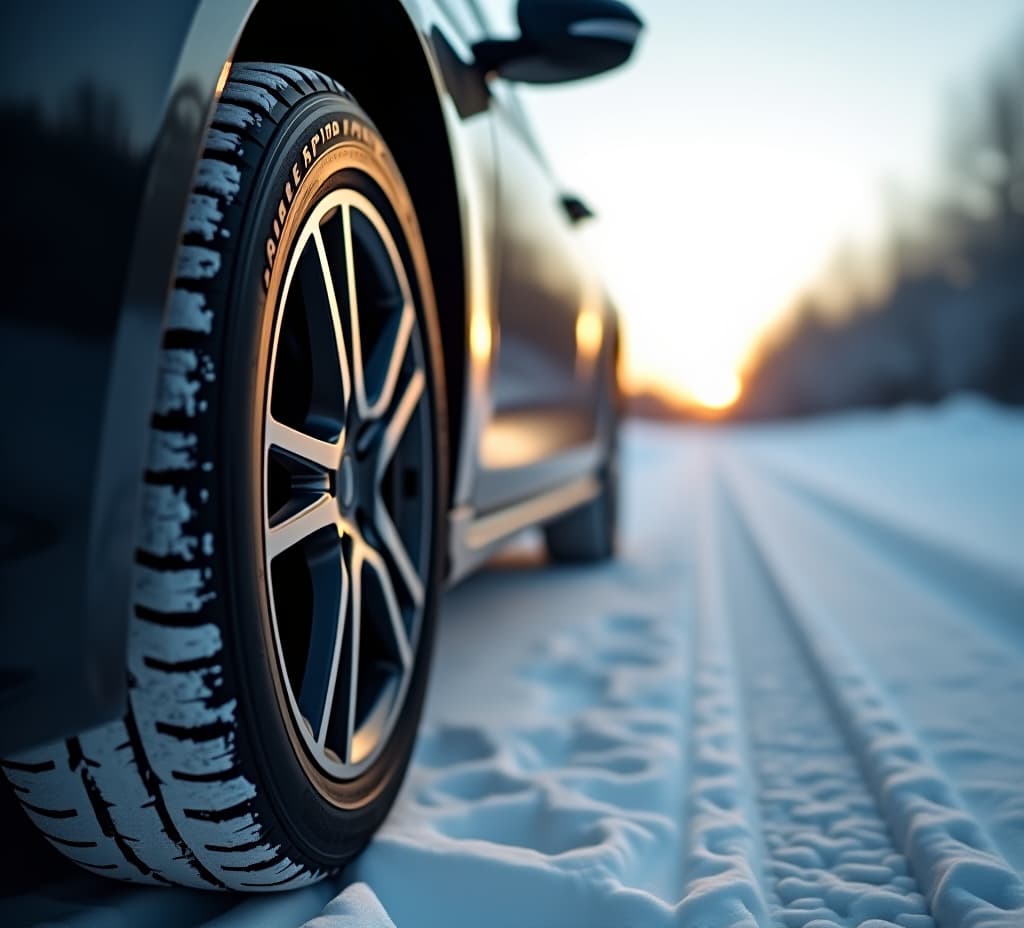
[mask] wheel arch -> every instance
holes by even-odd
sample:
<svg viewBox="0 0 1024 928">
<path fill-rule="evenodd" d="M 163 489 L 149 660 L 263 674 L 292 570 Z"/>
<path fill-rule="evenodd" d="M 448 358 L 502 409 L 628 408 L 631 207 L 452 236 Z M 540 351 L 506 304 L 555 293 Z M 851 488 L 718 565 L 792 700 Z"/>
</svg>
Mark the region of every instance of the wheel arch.
<svg viewBox="0 0 1024 928">
<path fill-rule="evenodd" d="M 373 4 L 349 0 L 310 0 L 302 7 L 301 22 L 291 26 L 296 14 L 290 0 L 260 0 L 251 11 L 234 52 L 234 60 L 274 61 L 317 69 L 339 81 L 371 116 L 389 146 L 410 191 L 425 242 L 437 303 L 445 371 L 448 427 L 449 498 L 459 457 L 466 381 L 468 329 L 463 237 L 457 178 L 442 103 L 443 87 L 432 65 L 431 54 L 402 0 L 374 0 Z"/>
<path fill-rule="evenodd" d="M 63 84 L 50 75 L 53 52 L 78 40 L 51 27 L 64 3 L 18 1 L 0 8 L 0 25 L 29 50 L 21 76 L 0 94 L 17 126 L 26 122 L 41 150 L 60 151 L 77 174 L 91 170 L 105 183 L 80 184 L 91 240 L 106 243 L 100 284 L 77 301 L 59 300 L 44 291 L 28 328 L 3 319 L 0 358 L 13 373 L 28 355 L 16 332 L 40 333 L 61 350 L 74 349 L 74 363 L 45 366 L 44 390 L 27 390 L 16 426 L 37 437 L 24 423 L 65 412 L 65 397 L 76 395 L 82 427 L 77 443 L 58 442 L 65 466 L 81 477 L 56 495 L 47 470 L 28 466 L 15 473 L 0 507 L 4 533 L 14 526 L 17 557 L 4 560 L 0 625 L 17 621 L 24 601 L 37 598 L 40 577 L 61 576 L 61 584 L 50 584 L 40 628 L 46 629 L 0 663 L 0 717 L 4 752 L 74 733 L 120 716 L 126 701 L 125 657 L 137 520 L 160 345 L 187 198 L 226 61 L 245 55 L 315 67 L 347 83 L 382 128 L 411 189 L 424 232 L 438 297 L 448 396 L 450 462 L 458 462 L 466 372 L 467 325 L 461 203 L 442 101 L 446 94 L 423 36 L 432 23 L 413 19 L 418 6 L 403 0 L 308 0 L 299 14 L 282 0 L 187 0 L 142 14 L 127 0 L 112 0 L 89 14 L 94 28 L 111 39 L 101 48 L 75 48 L 83 56 L 82 101 L 102 99 L 119 118 L 94 126 L 85 146 L 67 144 L 73 123 L 60 120 Z M 46 281 L 81 283 L 83 271 L 76 248 L 51 256 Z M 32 208 L 26 242 L 40 234 L 50 210 Z M 19 162 L 28 192 L 54 194 Z M 136 81 L 124 79 L 142 59 L 148 66 Z"/>
</svg>

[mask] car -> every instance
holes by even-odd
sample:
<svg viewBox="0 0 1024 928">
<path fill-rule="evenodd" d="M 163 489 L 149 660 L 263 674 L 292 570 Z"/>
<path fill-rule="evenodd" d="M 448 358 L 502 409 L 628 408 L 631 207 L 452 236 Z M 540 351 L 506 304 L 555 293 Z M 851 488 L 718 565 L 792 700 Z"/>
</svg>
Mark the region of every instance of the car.
<svg viewBox="0 0 1024 928">
<path fill-rule="evenodd" d="M 5 78 L 0 86 L 7 270 L 0 329 L 0 382 L 7 397 L 0 474 L 0 767 L 30 820 L 57 849 L 92 873 L 142 883 L 247 891 L 297 888 L 341 868 L 366 844 L 390 808 L 411 757 L 425 690 L 442 587 L 462 579 L 516 532 L 542 525 L 553 561 L 596 561 L 614 554 L 620 321 L 576 228 L 591 210 L 555 182 L 518 102 L 514 84 L 568 81 L 610 70 L 629 59 L 643 25 L 631 8 L 613 0 L 519 0 L 517 36 L 496 36 L 473 0 L 196 0 L 155 6 L 119 0 L 13 0 L 0 12 Z"/>
</svg>

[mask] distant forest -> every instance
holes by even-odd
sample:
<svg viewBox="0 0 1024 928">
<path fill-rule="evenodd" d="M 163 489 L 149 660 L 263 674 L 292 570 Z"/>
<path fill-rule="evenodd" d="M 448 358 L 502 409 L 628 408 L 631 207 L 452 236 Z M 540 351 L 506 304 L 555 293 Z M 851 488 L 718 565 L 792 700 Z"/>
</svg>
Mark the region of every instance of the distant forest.
<svg viewBox="0 0 1024 928">
<path fill-rule="evenodd" d="M 1007 404 L 1024 405 L 1024 40 L 1018 40 L 982 81 L 956 101 L 955 120 L 948 126 L 943 154 L 942 192 L 924 207 L 895 209 L 882 262 L 886 269 L 883 286 L 870 286 L 850 272 L 839 283 L 844 292 L 843 313 L 828 312 L 821 297 L 804 296 L 788 322 L 765 342 L 746 373 L 744 398 L 733 414 L 740 418 L 810 415 L 843 408 L 936 402 L 957 391 L 973 391 Z"/>
</svg>

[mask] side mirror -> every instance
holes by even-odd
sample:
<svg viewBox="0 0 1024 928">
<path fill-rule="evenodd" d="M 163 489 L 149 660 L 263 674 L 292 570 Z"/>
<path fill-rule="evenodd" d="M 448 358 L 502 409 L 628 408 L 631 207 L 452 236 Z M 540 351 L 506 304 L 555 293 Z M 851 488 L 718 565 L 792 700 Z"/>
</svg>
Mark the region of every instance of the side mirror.
<svg viewBox="0 0 1024 928">
<path fill-rule="evenodd" d="M 483 70 L 513 81 L 529 83 L 560 83 L 589 77 L 617 68 L 630 58 L 643 27 L 643 22 L 631 8 L 618 0 L 520 0 L 517 11 L 521 36 L 515 39 L 482 41 L 473 46 L 477 64 Z"/>
</svg>

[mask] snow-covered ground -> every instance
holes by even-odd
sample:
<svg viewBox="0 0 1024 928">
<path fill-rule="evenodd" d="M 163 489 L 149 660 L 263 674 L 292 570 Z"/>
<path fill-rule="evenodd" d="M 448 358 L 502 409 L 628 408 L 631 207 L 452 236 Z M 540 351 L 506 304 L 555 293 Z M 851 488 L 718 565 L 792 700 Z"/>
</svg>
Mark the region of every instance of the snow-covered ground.
<svg viewBox="0 0 1024 928">
<path fill-rule="evenodd" d="M 1024 926 L 1024 418 L 970 399 L 934 409 L 853 415 L 821 422 L 730 431 L 630 425 L 625 440 L 624 551 L 617 563 L 594 569 L 549 569 L 528 537 L 447 599 L 422 738 L 402 798 L 386 826 L 358 862 L 333 882 L 282 896 L 241 900 L 187 892 L 125 889 L 61 869 L 0 903 L 0 925 L 71 919 L 75 924 L 259 926 L 446 928 L 612 928 L 748 926 L 902 928 Z"/>
</svg>

